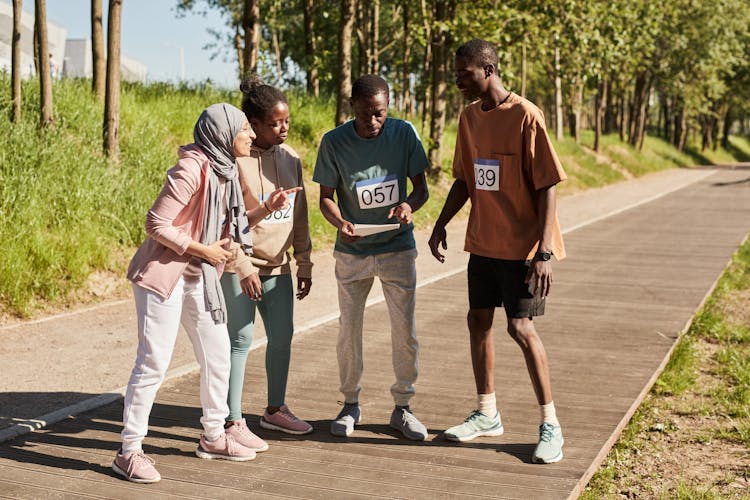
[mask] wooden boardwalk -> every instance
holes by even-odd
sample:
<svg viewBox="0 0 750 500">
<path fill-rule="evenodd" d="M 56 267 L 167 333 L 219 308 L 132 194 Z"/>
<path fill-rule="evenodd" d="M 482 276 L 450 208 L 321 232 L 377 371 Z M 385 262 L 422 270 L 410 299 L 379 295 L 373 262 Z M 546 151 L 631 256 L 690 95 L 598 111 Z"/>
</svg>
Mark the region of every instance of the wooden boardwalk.
<svg viewBox="0 0 750 500">
<path fill-rule="evenodd" d="M 750 170 L 722 171 L 668 195 L 566 234 L 569 258 L 555 266 L 556 280 L 545 316 L 536 320 L 551 361 L 554 398 L 565 435 L 564 460 L 552 465 L 532 465 L 529 459 L 537 438 L 538 410 L 519 348 L 505 335 L 503 313 L 498 310 L 496 326 L 496 392 L 506 431 L 504 435 L 460 444 L 443 441 L 440 431 L 461 421 L 475 404 L 465 319 L 467 307 L 465 275 L 459 272 L 417 290 L 418 333 L 420 342 L 420 376 L 412 408 L 431 433 L 426 443 L 414 443 L 398 437 L 387 425 L 392 403 L 388 389 L 393 381 L 385 304 L 368 307 L 365 318 L 365 371 L 362 396 L 363 422 L 349 439 L 333 438 L 328 432 L 329 421 L 339 410 L 338 374 L 335 356 L 336 321 L 327 323 L 295 338 L 287 400 L 298 415 L 314 424 L 314 434 L 296 437 L 258 431 L 257 421 L 265 401 L 264 349 L 251 351 L 247 370 L 245 410 L 250 424 L 272 447 L 250 463 L 207 462 L 193 456 L 200 432 L 197 374 L 190 374 L 164 384 L 154 408 L 144 450 L 154 458 L 164 479 L 155 485 L 137 485 L 120 479 L 109 468 L 120 438 L 122 402 L 117 402 L 0 445 L 0 498 L 267 498 L 574 498 L 582 489 L 657 376 L 677 339 L 748 231 L 750 218 Z M 432 258 L 424 247 L 420 259 Z"/>
</svg>

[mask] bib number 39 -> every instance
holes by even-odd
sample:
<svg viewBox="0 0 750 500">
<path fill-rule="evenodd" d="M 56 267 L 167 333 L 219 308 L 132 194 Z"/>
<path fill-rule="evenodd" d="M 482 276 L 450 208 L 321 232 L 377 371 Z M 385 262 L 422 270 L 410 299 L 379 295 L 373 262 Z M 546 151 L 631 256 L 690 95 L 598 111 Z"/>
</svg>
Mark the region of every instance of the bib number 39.
<svg viewBox="0 0 750 500">
<path fill-rule="evenodd" d="M 365 180 L 356 183 L 355 186 L 360 209 L 369 209 L 392 205 L 397 203 L 399 197 L 398 180 L 395 174 L 388 176 Z"/>
<path fill-rule="evenodd" d="M 474 164 L 476 189 L 490 191 L 499 191 L 499 175 L 500 161 L 495 159 L 482 159 L 480 158 L 475 160 Z"/>
</svg>

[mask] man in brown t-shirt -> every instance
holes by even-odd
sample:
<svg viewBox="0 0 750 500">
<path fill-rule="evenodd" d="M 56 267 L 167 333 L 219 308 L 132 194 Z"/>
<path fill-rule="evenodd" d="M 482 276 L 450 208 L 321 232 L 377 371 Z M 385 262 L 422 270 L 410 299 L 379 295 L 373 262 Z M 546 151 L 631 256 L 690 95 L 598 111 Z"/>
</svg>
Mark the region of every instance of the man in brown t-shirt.
<svg viewBox="0 0 750 500">
<path fill-rule="evenodd" d="M 532 456 L 532 462 L 551 463 L 562 459 L 563 438 L 552 399 L 547 356 L 532 317 L 544 314 L 544 306 L 552 281 L 551 256 L 562 259 L 565 253 L 556 212 L 556 184 L 567 178 L 547 135 L 543 115 L 534 104 L 504 88 L 497 72 L 498 57 L 493 45 L 483 40 L 473 40 L 458 48 L 455 59 L 456 83 L 464 98 L 475 100 L 461 113 L 453 167 L 454 182 L 429 240 L 431 252 L 440 262 L 445 260 L 438 247 L 447 248 L 445 226 L 470 198 L 471 207 L 464 249 L 471 253 L 468 269 L 470 311 L 467 318 L 470 334 L 471 354 L 478 397 L 478 407 L 463 423 L 445 431 L 445 438 L 457 441 L 467 441 L 483 435 L 496 436 L 504 432 L 496 404 L 494 385 L 494 349 L 492 329 L 495 308 L 503 305 L 506 313 L 509 333 L 522 349 L 542 415 L 539 442 Z"/>
</svg>

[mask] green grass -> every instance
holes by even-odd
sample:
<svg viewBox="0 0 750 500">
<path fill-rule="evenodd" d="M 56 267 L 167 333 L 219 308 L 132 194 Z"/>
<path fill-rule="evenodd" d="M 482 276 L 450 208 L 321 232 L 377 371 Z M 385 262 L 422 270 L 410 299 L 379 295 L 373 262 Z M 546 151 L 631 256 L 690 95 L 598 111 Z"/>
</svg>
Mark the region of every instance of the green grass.
<svg viewBox="0 0 750 500">
<path fill-rule="evenodd" d="M 144 239 L 144 216 L 162 185 L 166 170 L 175 163 L 177 146 L 192 142 L 192 127 L 203 108 L 217 101 L 239 105 L 240 93 L 222 91 L 205 84 L 175 86 L 171 84 L 124 84 L 121 92 L 120 162 L 112 165 L 101 153 L 101 131 L 103 107 L 91 93 L 89 80 L 56 80 L 53 84 L 55 128 L 38 131 L 38 84 L 30 80 L 23 82 L 23 120 L 17 124 L 10 124 L 10 85 L 8 73 L 0 74 L 0 181 L 0 237 L 4 245 L 4 258 L 0 267 L 0 309 L 22 317 L 30 315 L 43 302 L 63 303 L 71 292 L 81 289 L 92 271 L 107 270 L 121 274 L 135 247 Z M 611 136 L 603 137 L 603 154 L 597 157 L 587 146 L 593 142 L 593 135 L 584 133 L 581 147 L 568 138 L 556 145 L 570 179 L 561 185 L 562 194 L 604 185 L 655 170 L 695 164 L 690 155 L 678 155 L 670 145 L 648 137 L 643 152 L 638 152 Z M 336 102 L 330 98 L 313 98 L 301 91 L 289 91 L 288 96 L 292 120 L 289 143 L 302 157 L 310 211 L 311 232 L 315 249 L 331 245 L 336 233 L 317 210 L 318 187 L 310 180 L 321 136 L 332 128 Z M 446 124 L 441 160 L 442 174 L 430 179 L 430 201 L 414 216 L 417 228 L 428 228 L 437 217 L 451 183 L 450 172 L 456 133 L 456 122 Z M 750 142 L 733 137 L 732 154 L 750 156 Z M 418 118 L 412 118 L 424 140 L 427 135 Z"/>
</svg>

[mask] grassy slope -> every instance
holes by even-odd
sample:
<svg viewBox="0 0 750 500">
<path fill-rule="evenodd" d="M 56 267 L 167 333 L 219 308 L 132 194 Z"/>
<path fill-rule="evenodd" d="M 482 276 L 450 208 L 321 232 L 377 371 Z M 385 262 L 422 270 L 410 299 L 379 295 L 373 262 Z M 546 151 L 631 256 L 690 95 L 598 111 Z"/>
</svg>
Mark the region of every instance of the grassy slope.
<svg viewBox="0 0 750 500">
<path fill-rule="evenodd" d="M 38 89 L 34 81 L 23 82 L 24 117 L 20 124 L 9 123 L 9 75 L 0 72 L 0 241 L 4 242 L 4 258 L 0 264 L 0 310 L 19 316 L 29 316 L 44 302 L 64 303 L 74 291 L 82 289 L 93 271 L 108 270 L 121 275 L 134 247 L 142 241 L 144 215 L 162 185 L 166 169 L 173 165 L 177 146 L 191 141 L 193 123 L 201 111 L 210 103 L 224 101 L 238 105 L 239 93 L 229 93 L 210 88 L 177 88 L 167 84 L 125 85 L 122 92 L 120 137 L 121 161 L 117 166 L 109 163 L 100 153 L 102 106 L 89 92 L 89 81 L 54 81 L 55 128 L 41 132 L 36 129 Z M 677 152 L 661 140 L 648 138 L 642 152 L 638 152 L 611 137 L 604 137 L 602 153 L 597 155 L 584 146 L 594 141 L 590 134 L 583 136 L 582 147 L 567 138 L 556 146 L 570 178 L 559 188 L 563 194 L 628 179 L 651 171 L 712 161 L 732 161 L 728 152 L 717 153 L 711 160 Z M 289 93 L 292 122 L 289 144 L 302 156 L 309 194 L 311 229 L 316 249 L 330 246 L 335 234 L 316 208 L 318 189 L 311 179 L 318 142 L 323 133 L 331 128 L 335 106 L 334 100 L 314 99 L 302 93 Z M 455 138 L 455 124 L 448 124 L 444 138 L 443 175 L 430 181 L 431 199 L 416 217 L 417 227 L 428 227 L 437 216 L 450 184 L 450 166 Z M 748 141 L 735 141 L 732 152 L 739 157 L 750 157 Z"/>
</svg>

